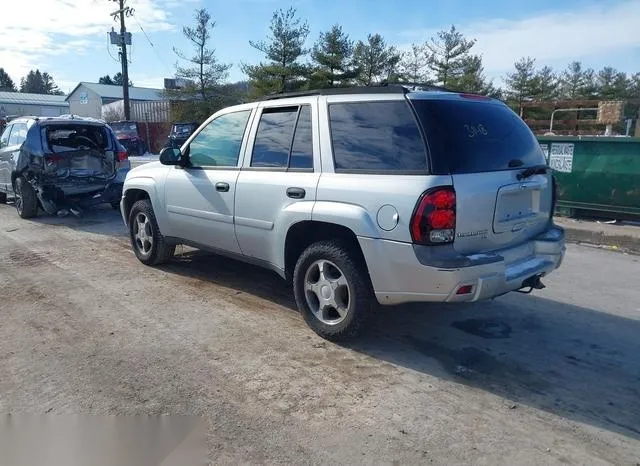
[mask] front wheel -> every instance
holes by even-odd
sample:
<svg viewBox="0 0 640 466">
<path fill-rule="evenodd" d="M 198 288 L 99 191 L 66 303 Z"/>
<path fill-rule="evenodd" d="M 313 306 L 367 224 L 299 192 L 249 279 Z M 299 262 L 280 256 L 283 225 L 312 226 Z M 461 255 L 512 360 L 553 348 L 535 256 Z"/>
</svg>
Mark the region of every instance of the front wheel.
<svg viewBox="0 0 640 466">
<path fill-rule="evenodd" d="M 129 230 L 132 247 L 137 258 L 146 265 L 158 265 L 170 260 L 175 251 L 175 245 L 169 244 L 160 232 L 151 203 L 150 199 L 143 199 L 134 203 L 129 216 Z"/>
<path fill-rule="evenodd" d="M 296 302 L 307 324 L 321 337 L 333 341 L 342 340 L 356 336 L 363 328 L 366 322 L 371 316 L 374 300 L 370 279 L 363 260 L 354 247 L 342 242 L 334 241 L 322 241 L 310 245 L 300 256 L 295 267 L 293 281 Z"/>
<path fill-rule="evenodd" d="M 7 201 L 7 194 L 5 193 L 0 192 L 0 204 L 5 204 Z"/>
</svg>

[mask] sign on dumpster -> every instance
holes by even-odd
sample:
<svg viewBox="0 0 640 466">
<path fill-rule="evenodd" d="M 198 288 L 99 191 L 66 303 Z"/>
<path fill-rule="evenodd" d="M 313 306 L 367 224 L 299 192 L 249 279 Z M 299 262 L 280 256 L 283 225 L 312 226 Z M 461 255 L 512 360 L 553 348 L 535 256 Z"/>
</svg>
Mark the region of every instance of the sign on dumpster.
<svg viewBox="0 0 640 466">
<path fill-rule="evenodd" d="M 550 168 L 556 171 L 570 173 L 572 170 L 574 148 L 574 144 L 570 143 L 552 143 L 551 146 L 549 156 L 549 164 Z"/>
</svg>

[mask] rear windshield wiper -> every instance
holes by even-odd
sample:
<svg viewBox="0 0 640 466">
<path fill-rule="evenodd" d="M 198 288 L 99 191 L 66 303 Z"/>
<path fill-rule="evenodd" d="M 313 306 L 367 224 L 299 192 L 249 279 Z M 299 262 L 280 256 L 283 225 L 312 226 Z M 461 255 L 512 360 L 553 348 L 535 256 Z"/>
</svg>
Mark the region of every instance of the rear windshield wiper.
<svg viewBox="0 0 640 466">
<path fill-rule="evenodd" d="M 549 167 L 545 165 L 541 165 L 539 166 L 530 167 L 521 172 L 517 175 L 517 179 L 522 180 L 530 177 L 537 174 L 546 174 Z"/>
</svg>

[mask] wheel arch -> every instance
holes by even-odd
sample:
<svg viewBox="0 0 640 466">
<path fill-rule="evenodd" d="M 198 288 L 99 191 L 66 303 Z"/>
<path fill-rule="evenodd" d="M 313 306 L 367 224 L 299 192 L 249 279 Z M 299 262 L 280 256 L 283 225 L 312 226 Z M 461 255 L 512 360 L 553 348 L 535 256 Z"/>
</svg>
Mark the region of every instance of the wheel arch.
<svg viewBox="0 0 640 466">
<path fill-rule="evenodd" d="M 287 232 L 284 251 L 285 278 L 289 281 L 292 281 L 294 269 L 298 259 L 304 250 L 310 245 L 316 242 L 326 240 L 337 240 L 348 245 L 366 265 L 366 262 L 356 234 L 352 229 L 340 224 L 329 222 L 313 220 L 304 220 L 291 225 Z"/>
</svg>

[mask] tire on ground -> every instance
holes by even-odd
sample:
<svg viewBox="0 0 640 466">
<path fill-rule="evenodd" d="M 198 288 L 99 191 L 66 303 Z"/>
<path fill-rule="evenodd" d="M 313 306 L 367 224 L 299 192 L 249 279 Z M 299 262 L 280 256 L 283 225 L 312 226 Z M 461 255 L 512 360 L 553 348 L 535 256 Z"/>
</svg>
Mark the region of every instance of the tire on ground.
<svg viewBox="0 0 640 466">
<path fill-rule="evenodd" d="M 5 204 L 7 201 L 7 194 L 5 193 L 0 193 L 0 204 Z"/>
<path fill-rule="evenodd" d="M 28 219 L 36 216 L 38 211 L 38 199 L 34 188 L 22 175 L 15 179 L 15 191 L 16 199 L 15 199 L 17 211 L 21 218 Z"/>
<path fill-rule="evenodd" d="M 314 243 L 305 249 L 298 259 L 294 270 L 293 283 L 295 299 L 298 307 L 308 325 L 320 336 L 328 340 L 334 341 L 343 340 L 354 337 L 360 333 L 371 319 L 375 304 L 373 290 L 368 272 L 364 260 L 356 249 L 346 242 L 329 240 Z M 349 304 L 346 317 L 341 322 L 334 324 L 328 324 L 321 321 L 313 314 L 305 296 L 304 283 L 307 270 L 315 262 L 323 259 L 332 262 L 340 269 L 347 280 L 350 288 Z"/>
<path fill-rule="evenodd" d="M 130 239 L 133 250 L 139 260 L 146 265 L 158 265 L 167 262 L 173 257 L 175 250 L 175 244 L 169 244 L 161 233 L 159 229 L 150 199 L 143 199 L 134 203 L 130 212 L 128 222 Z M 138 246 L 134 236 L 134 223 L 138 214 L 143 213 L 149 220 L 151 225 L 152 246 L 149 252 L 145 254 Z"/>
</svg>

